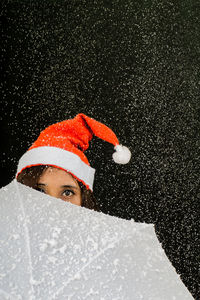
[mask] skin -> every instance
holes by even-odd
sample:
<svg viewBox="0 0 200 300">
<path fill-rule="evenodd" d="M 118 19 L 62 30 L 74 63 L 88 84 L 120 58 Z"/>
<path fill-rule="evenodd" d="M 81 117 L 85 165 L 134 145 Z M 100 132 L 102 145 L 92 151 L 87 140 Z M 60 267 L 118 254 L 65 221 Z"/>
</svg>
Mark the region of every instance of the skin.
<svg viewBox="0 0 200 300">
<path fill-rule="evenodd" d="M 81 206 L 81 190 L 77 182 L 73 177 L 72 175 L 63 170 L 57 168 L 51 167 L 47 167 L 49 168 L 45 169 L 39 179 L 37 186 L 37 190 L 53 197 L 62 199 L 64 201 L 71 202 L 71 203 L 76 205 Z"/>
</svg>

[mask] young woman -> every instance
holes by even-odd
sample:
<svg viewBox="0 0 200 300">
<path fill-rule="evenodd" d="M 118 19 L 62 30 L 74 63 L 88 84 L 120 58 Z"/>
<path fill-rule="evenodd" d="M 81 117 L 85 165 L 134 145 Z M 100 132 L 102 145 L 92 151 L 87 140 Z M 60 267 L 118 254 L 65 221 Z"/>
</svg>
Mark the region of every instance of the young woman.
<svg viewBox="0 0 200 300">
<path fill-rule="evenodd" d="M 33 166 L 29 168 L 24 169 L 17 177 L 17 181 L 25 185 L 56 198 L 59 198 L 65 201 L 70 202 L 73 204 L 81 206 L 98 211 L 99 209 L 92 191 L 86 188 L 84 184 L 77 180 L 68 172 L 58 168 L 45 165 L 38 166 Z"/>
<path fill-rule="evenodd" d="M 93 194 L 93 184 L 95 171 L 90 165 L 84 152 L 89 146 L 89 142 L 94 135 L 108 142 L 112 143 L 115 147 L 116 152 L 113 154 L 113 158 L 116 163 L 125 164 L 129 162 L 131 154 L 127 147 L 121 146 L 116 136 L 112 130 L 105 125 L 83 114 L 78 114 L 75 118 L 54 124 L 42 131 L 38 138 L 19 161 L 16 177 L 17 181 L 46 194 L 70 202 L 74 204 L 98 211 L 99 209 Z"/>
</svg>

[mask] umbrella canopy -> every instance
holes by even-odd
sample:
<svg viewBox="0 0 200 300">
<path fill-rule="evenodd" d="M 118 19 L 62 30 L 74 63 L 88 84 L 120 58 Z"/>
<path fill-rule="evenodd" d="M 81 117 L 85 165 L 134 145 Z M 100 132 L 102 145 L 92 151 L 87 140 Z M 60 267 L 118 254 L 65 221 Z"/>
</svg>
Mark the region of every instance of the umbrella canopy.
<svg viewBox="0 0 200 300">
<path fill-rule="evenodd" d="M 69 299 L 76 300 L 81 299 L 121 300 L 125 299 L 164 300 L 177 299 L 184 300 L 193 298 L 184 285 L 166 256 L 155 234 L 153 225 L 138 223 L 117 218 L 83 208 L 43 194 L 14 181 L 0 190 L 0 299 L 37 299 Z"/>
</svg>

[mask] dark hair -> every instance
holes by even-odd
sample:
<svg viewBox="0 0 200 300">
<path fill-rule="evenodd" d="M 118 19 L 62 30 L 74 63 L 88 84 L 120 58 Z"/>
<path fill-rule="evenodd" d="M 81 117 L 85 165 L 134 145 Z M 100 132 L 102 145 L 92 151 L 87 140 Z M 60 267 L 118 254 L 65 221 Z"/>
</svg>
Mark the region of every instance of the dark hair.
<svg viewBox="0 0 200 300">
<path fill-rule="evenodd" d="M 25 169 L 18 175 L 17 180 L 19 182 L 34 189 L 37 189 L 37 185 L 40 177 L 45 169 L 49 167 L 48 165 L 38 165 L 40 166 L 35 166 L 28 168 Z M 77 180 L 78 185 L 79 184 L 81 191 L 81 206 L 90 209 L 97 211 L 100 211 L 95 198 L 92 191 L 86 188 L 85 185 Z"/>
</svg>

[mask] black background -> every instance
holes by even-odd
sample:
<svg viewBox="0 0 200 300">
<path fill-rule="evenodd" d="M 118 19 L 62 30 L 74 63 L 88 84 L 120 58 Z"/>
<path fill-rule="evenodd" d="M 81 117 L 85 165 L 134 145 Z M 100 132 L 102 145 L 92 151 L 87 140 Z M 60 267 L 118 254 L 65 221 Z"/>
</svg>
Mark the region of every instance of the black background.
<svg viewBox="0 0 200 300">
<path fill-rule="evenodd" d="M 112 160 L 113 146 L 94 137 L 86 154 L 96 173 L 94 192 L 103 212 L 128 219 L 132 218 L 136 221 L 156 224 L 156 232 L 169 258 L 185 284 L 196 299 L 200 298 L 199 274 L 200 248 L 199 156 L 200 68 L 200 7 L 199 0 L 177 1 L 146 0 L 68 1 L 42 1 L 2 1 L 1 23 L 3 45 L 2 49 L 1 112 L 1 186 L 8 184 L 14 177 L 19 159 L 46 126 L 59 121 L 74 117 L 77 113 L 82 112 L 111 127 L 118 137 L 121 144 L 128 146 L 132 153 L 131 162 L 126 166 L 116 165 Z"/>
</svg>

